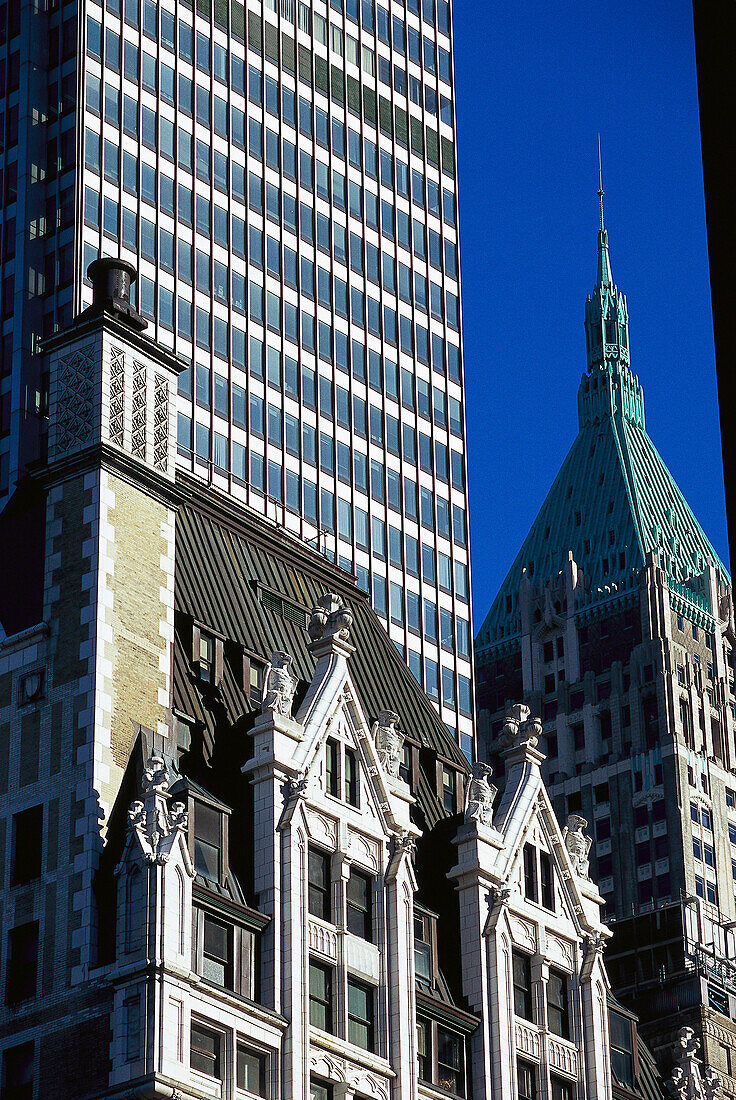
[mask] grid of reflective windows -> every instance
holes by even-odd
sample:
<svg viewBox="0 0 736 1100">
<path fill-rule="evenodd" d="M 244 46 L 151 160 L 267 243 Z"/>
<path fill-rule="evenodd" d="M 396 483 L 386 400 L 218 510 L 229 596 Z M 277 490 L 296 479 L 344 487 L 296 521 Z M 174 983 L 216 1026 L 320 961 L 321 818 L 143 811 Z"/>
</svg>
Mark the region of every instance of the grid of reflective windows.
<svg viewBox="0 0 736 1100">
<path fill-rule="evenodd" d="M 392 19 L 380 4 L 331 6 L 327 18 L 309 4 L 231 6 L 230 27 L 183 4 L 142 2 L 124 7 L 122 18 L 91 3 L 87 24 L 84 219 L 85 262 L 117 241 L 139 266 L 138 305 L 159 338 L 192 364 L 180 379 L 178 437 L 180 460 L 308 539 L 352 573 L 371 595 L 398 646 L 452 728 L 470 728 L 471 699 L 468 560 L 449 6 L 437 3 Z M 410 571 L 413 544 L 421 545 L 422 570 Z M 417 620 L 414 597 L 436 612 Z"/>
</svg>

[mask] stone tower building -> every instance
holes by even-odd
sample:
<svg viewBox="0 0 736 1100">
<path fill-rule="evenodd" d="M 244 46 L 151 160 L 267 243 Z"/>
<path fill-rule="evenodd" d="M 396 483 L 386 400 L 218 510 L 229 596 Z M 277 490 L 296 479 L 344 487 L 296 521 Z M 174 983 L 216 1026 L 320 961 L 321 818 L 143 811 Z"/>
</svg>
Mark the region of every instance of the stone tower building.
<svg viewBox="0 0 736 1100">
<path fill-rule="evenodd" d="M 614 937 L 605 956 L 614 991 L 637 1011 L 655 1052 L 667 1050 L 683 1020 L 703 1036 L 706 1061 L 727 1076 L 730 1093 L 736 1089 L 736 968 L 732 925 L 736 916 L 736 746 L 734 742 L 734 616 L 730 578 L 645 431 L 644 392 L 630 365 L 627 301 L 613 281 L 601 192 L 597 280 L 585 308 L 587 367 L 578 391 L 578 434 L 478 634 L 476 663 L 481 755 L 494 759 L 507 702 L 521 697 L 544 719 L 545 773 L 560 821 L 570 812 L 582 814 L 595 835 L 590 857 Z"/>
</svg>

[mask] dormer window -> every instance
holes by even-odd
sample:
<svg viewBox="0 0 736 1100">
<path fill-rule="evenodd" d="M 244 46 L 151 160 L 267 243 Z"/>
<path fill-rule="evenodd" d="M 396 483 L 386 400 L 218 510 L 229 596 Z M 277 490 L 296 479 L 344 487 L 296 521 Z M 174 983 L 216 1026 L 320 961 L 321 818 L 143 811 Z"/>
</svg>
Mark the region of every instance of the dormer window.
<svg viewBox="0 0 736 1100">
<path fill-rule="evenodd" d="M 416 977 L 420 980 L 431 984 L 433 977 L 432 950 L 432 921 L 430 917 L 415 911 L 414 924 L 414 953 Z"/>
<path fill-rule="evenodd" d="M 325 751 L 325 792 L 336 798 L 343 798 L 348 805 L 358 807 L 360 798 L 359 789 L 359 767 L 357 754 L 354 749 L 344 745 L 336 739 L 330 738 L 326 740 Z"/>
<path fill-rule="evenodd" d="M 192 628 L 192 661 L 198 678 L 201 683 L 216 686 L 220 683 L 223 674 L 224 654 L 224 638 L 206 626 L 195 622 Z"/>
<path fill-rule="evenodd" d="M 411 785 L 412 759 L 412 746 L 405 740 L 402 747 L 402 752 L 399 767 L 399 776 L 407 785 Z"/>
<path fill-rule="evenodd" d="M 216 809 L 202 802 L 194 801 L 193 860 L 196 872 L 209 879 L 218 883 L 221 879 L 223 860 L 223 815 Z"/>
<path fill-rule="evenodd" d="M 450 814 L 454 814 L 456 810 L 457 786 L 457 775 L 454 769 L 442 764 L 441 767 L 441 796 L 444 809 Z"/>
<path fill-rule="evenodd" d="M 326 743 L 325 754 L 325 786 L 326 792 L 335 797 L 339 797 L 340 790 L 339 753 L 340 748 L 339 743 L 333 739 L 328 739 Z"/>
<path fill-rule="evenodd" d="M 612 1070 L 616 1082 L 621 1085 L 633 1087 L 635 1082 L 634 1061 L 634 1037 L 632 1020 L 620 1013 L 609 1008 L 609 1018 Z"/>
<path fill-rule="evenodd" d="M 540 876 L 541 902 L 543 906 L 549 910 L 554 910 L 554 888 L 553 867 L 549 854 L 541 850 L 539 854 L 540 860 Z"/>
<path fill-rule="evenodd" d="M 359 773 L 357 757 L 353 749 L 345 747 L 345 800 L 350 806 L 358 807 L 359 803 Z"/>
<path fill-rule="evenodd" d="M 523 852 L 524 895 L 526 899 L 536 903 L 538 900 L 538 890 L 536 856 L 536 851 L 533 845 L 525 844 Z"/>
<path fill-rule="evenodd" d="M 215 638 L 200 632 L 199 643 L 198 668 L 200 681 L 210 684 L 213 683 L 215 656 Z"/>
<path fill-rule="evenodd" d="M 524 895 L 528 900 L 541 905 L 545 908 L 554 911 L 554 871 L 551 859 L 548 853 L 538 849 L 532 844 L 525 844 L 523 851 L 523 869 Z"/>
</svg>

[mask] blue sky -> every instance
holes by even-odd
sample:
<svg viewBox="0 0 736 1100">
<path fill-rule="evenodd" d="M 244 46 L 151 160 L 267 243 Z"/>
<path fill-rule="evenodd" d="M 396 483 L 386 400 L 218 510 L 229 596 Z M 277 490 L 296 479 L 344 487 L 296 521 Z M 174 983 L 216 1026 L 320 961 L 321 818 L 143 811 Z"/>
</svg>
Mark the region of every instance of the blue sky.
<svg viewBox="0 0 736 1100">
<path fill-rule="evenodd" d="M 480 625 L 577 432 L 576 390 L 585 367 L 584 302 L 595 281 L 597 223 L 597 133 L 602 138 L 606 216 L 614 279 L 628 297 L 632 364 L 644 388 L 648 432 L 715 548 L 728 565 L 728 554 L 710 299 L 691 5 L 685 0 L 569 0 L 559 5 L 547 0 L 455 0 L 454 21 L 468 446 L 475 629 Z"/>
</svg>

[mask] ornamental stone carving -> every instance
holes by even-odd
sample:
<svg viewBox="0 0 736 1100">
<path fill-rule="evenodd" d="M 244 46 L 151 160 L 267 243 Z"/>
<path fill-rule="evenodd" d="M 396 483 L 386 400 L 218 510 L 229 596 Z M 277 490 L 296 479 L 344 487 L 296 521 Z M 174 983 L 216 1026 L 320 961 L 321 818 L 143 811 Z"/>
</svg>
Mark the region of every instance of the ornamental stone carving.
<svg viewBox="0 0 736 1100">
<path fill-rule="evenodd" d="M 722 1078 L 718 1074 L 712 1067 L 707 1067 L 705 1074 L 705 1078 L 703 1086 L 706 1100 L 716 1100 L 720 1097 L 723 1084 Z"/>
<path fill-rule="evenodd" d="M 686 1026 L 680 1029 L 674 1051 L 675 1064 L 670 1077 L 666 1083 L 669 1090 L 675 1100 L 718 1100 L 722 1087 L 722 1080 L 713 1068 L 708 1068 L 704 1076 L 701 1073 L 701 1062 L 697 1055 L 701 1045 L 692 1028 Z"/>
<path fill-rule="evenodd" d="M 297 684 L 296 678 L 292 675 L 291 668 L 293 661 L 292 656 L 285 652 L 275 651 L 272 656 L 264 671 L 263 679 L 264 687 L 263 693 L 262 712 L 272 711 L 286 717 L 291 718 L 293 700 Z"/>
<path fill-rule="evenodd" d="M 309 775 L 300 774 L 299 776 L 290 778 L 286 783 L 285 794 L 285 799 L 287 806 L 297 799 L 307 796 L 309 787 Z"/>
<path fill-rule="evenodd" d="M 154 753 L 149 758 L 144 771 L 142 786 L 144 798 L 133 802 L 128 812 L 130 830 L 135 835 L 146 862 L 163 864 L 167 862 L 177 834 L 187 832 L 188 817 L 184 804 L 179 801 L 170 806 L 168 800 L 169 779 L 165 761 Z"/>
<path fill-rule="evenodd" d="M 146 460 L 146 452 L 147 390 L 147 374 L 145 365 L 134 360 L 133 366 L 132 389 L 132 421 L 131 450 L 134 456 L 142 460 Z"/>
<path fill-rule="evenodd" d="M 415 835 L 403 829 L 402 831 L 394 836 L 395 852 L 405 855 L 410 859 L 414 858 L 416 850 L 416 845 L 417 839 Z"/>
<path fill-rule="evenodd" d="M 58 406 L 56 430 L 56 446 L 60 452 L 66 452 L 90 442 L 93 427 L 94 383 L 94 344 L 80 349 L 76 349 L 60 359 L 57 368 L 57 396 Z"/>
<path fill-rule="evenodd" d="M 492 806 L 499 789 L 489 782 L 492 772 L 491 766 L 479 761 L 472 764 L 472 775 L 467 794 L 465 813 L 465 821 L 474 820 L 487 827 L 492 826 Z"/>
<path fill-rule="evenodd" d="M 110 386 L 110 440 L 122 448 L 124 441 L 125 381 L 125 359 L 123 350 L 113 346 L 111 353 Z"/>
<path fill-rule="evenodd" d="M 163 472 L 167 471 L 168 461 L 169 414 L 169 384 L 167 380 L 157 373 L 154 378 L 154 400 L 153 409 L 154 451 L 153 459 L 155 467 Z"/>
<path fill-rule="evenodd" d="M 603 932 L 592 932 L 586 936 L 586 951 L 595 954 L 603 954 L 607 943 L 607 938 Z"/>
<path fill-rule="evenodd" d="M 511 896 L 512 892 L 512 887 L 507 883 L 501 883 L 501 884 L 491 887 L 490 896 L 491 907 L 501 906 L 507 902 Z"/>
<path fill-rule="evenodd" d="M 576 873 L 582 877 L 589 877 L 589 853 L 592 843 L 592 838 L 583 832 L 588 823 L 586 819 L 580 815 L 573 813 L 568 815 L 567 822 L 562 831 L 564 843 Z"/>
<path fill-rule="evenodd" d="M 353 619 L 352 612 L 344 603 L 340 596 L 333 593 L 327 593 L 318 599 L 312 611 L 308 629 L 309 635 L 313 642 L 333 637 L 346 642 L 349 638 L 349 632 Z"/>
<path fill-rule="evenodd" d="M 396 723 L 400 720 L 398 714 L 389 710 L 381 710 L 378 719 L 372 726 L 372 736 L 374 740 L 380 765 L 387 774 L 393 777 L 398 777 L 404 740 L 403 734 L 396 729 Z"/>
<path fill-rule="evenodd" d="M 542 732 L 542 724 L 540 718 L 530 718 L 530 708 L 522 704 L 515 704 L 506 715 L 500 741 L 502 745 L 511 748 L 517 748 L 526 747 L 534 749 L 537 745 Z"/>
</svg>

